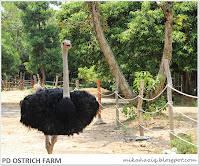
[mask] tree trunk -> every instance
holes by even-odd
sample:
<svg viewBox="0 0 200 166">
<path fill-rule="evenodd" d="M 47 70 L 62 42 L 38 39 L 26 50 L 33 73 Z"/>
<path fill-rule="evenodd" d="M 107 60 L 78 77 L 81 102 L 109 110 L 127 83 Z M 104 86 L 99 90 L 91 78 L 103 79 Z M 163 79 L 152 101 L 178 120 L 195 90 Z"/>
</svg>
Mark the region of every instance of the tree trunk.
<svg viewBox="0 0 200 166">
<path fill-rule="evenodd" d="M 172 53 L 172 41 L 173 23 L 173 2 L 169 1 L 171 2 L 166 2 L 166 4 L 163 4 L 159 2 L 157 2 L 158 6 L 162 9 L 164 14 L 165 28 L 165 36 L 164 45 L 163 54 L 160 67 L 158 74 L 158 77 L 160 81 L 161 82 L 157 84 L 157 88 L 155 90 L 152 94 L 152 97 L 156 96 L 158 94 L 162 91 L 166 78 L 166 75 L 164 71 L 164 59 L 168 59 L 169 64 L 171 63 Z"/>
<path fill-rule="evenodd" d="M 188 94 L 192 94 L 191 88 L 191 84 L 190 73 L 188 72 L 184 72 L 183 77 L 183 92 L 187 93 Z"/>
<path fill-rule="evenodd" d="M 101 24 L 99 17 L 98 6 L 98 2 L 87 2 L 89 7 L 91 16 L 92 16 L 92 20 L 94 28 L 96 35 L 98 41 L 102 51 L 104 54 L 105 58 L 106 58 L 109 65 L 109 67 L 114 77 L 116 78 L 116 73 L 118 74 L 119 78 L 119 85 L 121 90 L 123 94 L 126 98 L 132 98 L 136 96 L 136 94 L 134 94 L 131 88 L 125 78 L 123 74 L 120 70 L 119 66 L 109 45 L 102 29 Z M 135 100 L 130 102 L 135 106 L 137 106 L 137 101 Z"/>
<path fill-rule="evenodd" d="M 43 63 L 42 68 L 42 84 L 45 85 L 46 85 L 46 81 L 45 70 L 45 65 Z"/>
<path fill-rule="evenodd" d="M 103 31 L 101 27 L 101 23 L 99 19 L 98 6 L 98 2 L 87 2 L 89 7 L 92 18 L 93 24 L 97 39 L 110 67 L 112 73 L 116 78 L 116 73 L 118 73 L 119 77 L 119 85 L 121 89 L 122 92 L 126 98 L 132 98 L 136 96 L 132 91 L 121 71 L 118 65 L 111 49 L 106 39 Z M 169 63 L 170 64 L 172 56 L 172 46 L 173 18 L 173 2 L 166 2 L 166 4 L 163 4 L 159 2 L 157 2 L 158 6 L 160 6 L 163 11 L 164 15 L 165 25 L 165 38 L 164 45 L 163 54 L 160 67 L 158 74 L 158 78 L 160 79 L 160 83 L 157 84 L 157 88 L 151 93 L 152 97 L 156 96 L 158 94 L 162 91 L 164 84 L 166 80 L 166 77 L 164 69 L 164 59 L 168 59 Z M 135 106 L 137 106 L 137 102 L 135 101 L 130 102 Z"/>
</svg>

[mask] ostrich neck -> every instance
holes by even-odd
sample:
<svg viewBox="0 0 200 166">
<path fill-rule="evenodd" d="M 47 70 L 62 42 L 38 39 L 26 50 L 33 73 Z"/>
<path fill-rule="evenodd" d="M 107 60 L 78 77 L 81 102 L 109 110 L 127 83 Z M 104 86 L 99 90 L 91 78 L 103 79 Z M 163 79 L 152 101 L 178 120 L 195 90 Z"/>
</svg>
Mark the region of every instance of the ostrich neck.
<svg viewBox="0 0 200 166">
<path fill-rule="evenodd" d="M 66 97 L 70 98 L 69 83 L 69 78 L 68 63 L 68 51 L 64 52 L 63 50 L 63 97 Z"/>
</svg>

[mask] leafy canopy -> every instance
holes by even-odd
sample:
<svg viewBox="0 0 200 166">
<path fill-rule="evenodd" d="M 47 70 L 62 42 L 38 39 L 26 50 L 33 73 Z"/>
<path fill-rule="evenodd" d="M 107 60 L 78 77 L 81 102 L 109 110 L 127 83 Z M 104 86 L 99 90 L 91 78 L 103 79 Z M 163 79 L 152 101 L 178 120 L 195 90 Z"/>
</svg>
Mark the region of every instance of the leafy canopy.
<svg viewBox="0 0 200 166">
<path fill-rule="evenodd" d="M 24 29 L 27 34 L 26 39 L 26 41 L 30 43 L 32 49 L 30 51 L 29 60 L 23 64 L 25 65 L 27 70 L 31 73 L 38 73 L 38 70 L 42 67 L 40 66 L 45 65 L 46 71 L 46 73 L 47 71 L 49 76 L 54 75 L 58 75 L 60 76 L 62 72 L 62 60 L 60 44 L 58 35 L 60 31 L 59 30 L 59 29 L 54 22 L 55 20 L 54 13 L 53 9 L 49 7 L 50 2 L 16 2 L 17 7 L 21 9 L 22 10 L 21 14 L 21 18 L 25 29 Z"/>
</svg>

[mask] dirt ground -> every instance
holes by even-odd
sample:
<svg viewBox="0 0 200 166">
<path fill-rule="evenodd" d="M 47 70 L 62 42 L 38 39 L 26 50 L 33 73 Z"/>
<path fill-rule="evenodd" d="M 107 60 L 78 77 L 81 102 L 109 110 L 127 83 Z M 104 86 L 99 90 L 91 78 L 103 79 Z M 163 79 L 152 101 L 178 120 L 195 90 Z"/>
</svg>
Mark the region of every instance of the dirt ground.
<svg viewBox="0 0 200 166">
<path fill-rule="evenodd" d="M 122 123 L 126 125 L 121 127 L 120 129 L 116 129 L 116 123 L 115 118 L 116 114 L 114 104 L 115 106 L 115 99 L 106 97 L 107 98 L 102 98 L 102 104 L 107 108 L 102 110 L 102 119 L 107 124 L 95 125 L 93 124 L 97 121 L 96 117 L 91 124 L 85 128 L 83 132 L 78 135 L 70 136 L 58 136 L 58 140 L 54 147 L 53 154 L 162 154 L 163 150 L 170 149 L 169 139 L 169 123 L 167 118 L 159 117 L 152 117 L 144 121 L 144 126 L 149 129 L 150 129 L 156 132 L 144 131 L 145 135 L 151 137 L 151 139 L 146 141 L 136 141 L 133 139 L 139 136 L 139 128 L 134 126 L 138 124 L 138 120 L 130 121 L 125 121 L 128 119 L 121 114 L 119 118 Z M 19 103 L 24 97 L 30 93 L 30 90 L 17 90 L 13 91 L 2 91 L 1 96 L 1 101 L 2 105 L 1 110 L 1 122 L 2 154 L 46 154 L 44 134 L 34 129 L 30 129 L 24 126 L 19 122 L 20 118 L 20 110 Z M 197 143 L 197 123 L 190 120 L 175 112 L 174 110 L 174 119 L 175 133 L 183 133 L 192 134 L 193 140 Z M 197 107 L 175 107 L 180 111 L 193 119 L 197 119 Z M 85 89 L 96 96 L 96 89 Z M 120 100 L 122 105 L 124 102 Z"/>
</svg>

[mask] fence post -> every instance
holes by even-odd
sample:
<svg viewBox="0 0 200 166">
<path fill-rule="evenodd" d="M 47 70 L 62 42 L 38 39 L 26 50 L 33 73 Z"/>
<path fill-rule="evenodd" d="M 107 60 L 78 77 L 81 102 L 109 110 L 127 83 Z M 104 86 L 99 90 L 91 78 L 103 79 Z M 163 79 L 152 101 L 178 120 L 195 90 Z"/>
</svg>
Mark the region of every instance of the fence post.
<svg viewBox="0 0 200 166">
<path fill-rule="evenodd" d="M 32 78 L 31 80 L 31 88 L 33 88 L 34 84 L 34 80 Z"/>
<path fill-rule="evenodd" d="M 12 82 L 8 81 L 8 91 L 12 90 L 11 89 L 11 83 Z"/>
<path fill-rule="evenodd" d="M 14 90 L 14 78 L 11 82 L 11 90 Z"/>
<path fill-rule="evenodd" d="M 79 89 L 79 80 L 76 80 L 76 89 Z"/>
<path fill-rule="evenodd" d="M 55 88 L 56 86 L 57 88 L 58 84 L 59 76 L 56 76 Z"/>
<path fill-rule="evenodd" d="M 174 129 L 173 118 L 173 107 L 171 105 L 173 104 L 172 97 L 172 91 L 170 87 L 167 87 L 167 95 L 168 101 L 169 105 L 168 103 L 169 118 L 169 126 L 170 130 L 172 133 L 171 132 L 170 135 L 170 140 L 171 140 L 175 137 L 173 136 L 175 135 L 171 134 L 174 133 Z M 170 86 L 173 87 L 172 81 L 171 74 L 169 67 L 168 59 L 165 59 L 164 62 L 164 67 L 167 78 L 167 81 Z"/>
<path fill-rule="evenodd" d="M 116 91 L 115 95 L 116 103 L 116 124 L 118 128 L 120 126 L 119 121 L 119 109 L 118 111 L 119 105 L 118 101 L 119 99 L 117 94 L 119 93 L 119 76 L 120 75 L 116 74 L 116 88 L 115 93 Z"/>
<path fill-rule="evenodd" d="M 2 87 L 1 87 L 4 91 L 5 87 L 5 81 L 3 80 L 1 80 L 2 84 Z"/>
<path fill-rule="evenodd" d="M 16 86 L 17 80 L 15 76 L 14 82 L 14 86 L 16 89 Z"/>
<path fill-rule="evenodd" d="M 8 91 L 8 81 L 6 77 L 6 88 Z"/>
<path fill-rule="evenodd" d="M 34 83 L 35 84 L 37 84 L 37 79 L 36 75 L 33 75 Z"/>
<path fill-rule="evenodd" d="M 97 80 L 97 85 L 98 95 L 99 109 L 100 110 L 98 114 L 98 120 L 100 118 L 101 120 L 101 94 L 98 92 L 101 92 L 100 87 L 100 80 Z"/>
<path fill-rule="evenodd" d="M 21 78 L 20 85 L 20 90 L 23 90 L 24 85 L 22 84 L 24 84 L 24 80 L 22 79 Z"/>
<path fill-rule="evenodd" d="M 100 92 L 101 94 L 100 85 L 100 80 L 97 80 L 97 85 L 98 95 L 99 109 L 98 118 L 96 122 L 93 124 L 97 125 L 104 124 L 106 123 L 102 120 L 101 115 L 101 96 Z"/>
<path fill-rule="evenodd" d="M 23 75 L 21 71 L 20 72 L 20 80 L 24 79 L 23 78 Z"/>
<path fill-rule="evenodd" d="M 140 90 L 139 95 L 141 96 L 138 100 L 137 113 L 138 111 L 138 119 L 139 123 L 140 136 L 144 136 L 144 130 L 140 125 L 141 124 L 142 125 L 143 124 L 142 113 L 142 105 L 143 99 L 141 98 L 142 96 L 143 98 L 144 81 L 142 80 L 140 84 Z"/>
<path fill-rule="evenodd" d="M 42 83 L 41 82 L 40 79 L 40 75 L 38 74 L 37 73 L 38 80 L 38 84 Z"/>
</svg>

